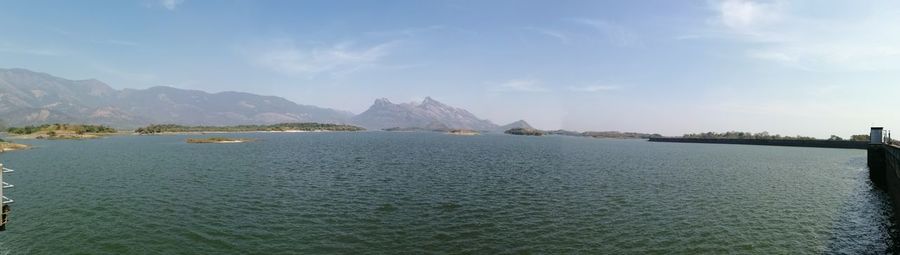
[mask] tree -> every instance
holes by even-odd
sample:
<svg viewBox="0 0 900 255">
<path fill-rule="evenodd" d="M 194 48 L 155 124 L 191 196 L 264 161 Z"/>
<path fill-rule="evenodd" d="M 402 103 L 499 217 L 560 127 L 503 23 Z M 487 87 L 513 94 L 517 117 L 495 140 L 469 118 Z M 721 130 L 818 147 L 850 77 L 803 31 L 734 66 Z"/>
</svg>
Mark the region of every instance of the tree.
<svg viewBox="0 0 900 255">
<path fill-rule="evenodd" d="M 832 141 L 843 141 L 844 139 L 840 137 L 835 135 L 831 135 L 831 137 L 827 140 Z"/>
<path fill-rule="evenodd" d="M 851 141 L 868 141 L 870 140 L 870 136 L 865 134 L 861 134 L 857 135 L 852 135 L 850 138 Z"/>
</svg>

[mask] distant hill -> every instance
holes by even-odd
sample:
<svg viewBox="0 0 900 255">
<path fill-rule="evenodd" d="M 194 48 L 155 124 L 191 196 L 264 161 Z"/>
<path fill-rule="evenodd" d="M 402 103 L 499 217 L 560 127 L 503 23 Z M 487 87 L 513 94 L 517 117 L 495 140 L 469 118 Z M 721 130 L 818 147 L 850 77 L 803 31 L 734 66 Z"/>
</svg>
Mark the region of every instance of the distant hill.
<svg viewBox="0 0 900 255">
<path fill-rule="evenodd" d="M 507 130 L 518 128 L 523 129 L 535 129 L 529 124 L 523 120 L 519 120 L 509 124 L 498 127 L 495 131 L 500 132 L 504 132 Z"/>
<path fill-rule="evenodd" d="M 522 128 L 514 128 L 504 131 L 505 134 L 517 135 L 534 136 L 542 136 L 545 134 L 543 131 L 534 129 Z"/>
<path fill-rule="evenodd" d="M 52 123 L 88 123 L 109 125 L 122 128 L 132 128 L 155 123 L 170 123 L 188 125 L 216 125 L 271 124 L 290 122 L 346 123 L 352 117 L 352 113 L 306 105 L 300 105 L 280 97 L 264 96 L 238 92 L 209 93 L 195 90 L 187 90 L 168 87 L 154 87 L 147 89 L 131 89 L 117 90 L 97 80 L 70 80 L 23 69 L 0 69 L 0 123 L 9 126 L 34 125 Z"/>
<path fill-rule="evenodd" d="M 586 137 L 601 138 L 629 139 L 645 139 L 653 137 L 663 137 L 659 134 L 654 134 L 642 133 L 630 132 L 608 131 L 591 131 L 581 132 L 565 130 L 559 129 L 561 130 L 543 131 L 549 135 L 576 136 Z"/>
<path fill-rule="evenodd" d="M 389 128 L 410 128 L 417 127 L 422 128 L 439 126 L 454 129 L 489 130 L 495 130 L 498 126 L 490 121 L 479 118 L 466 110 L 446 105 L 427 96 L 421 103 L 409 103 L 395 104 L 384 98 L 376 100 L 372 106 L 366 111 L 352 118 L 351 123 L 371 129 L 377 130 Z"/>
</svg>

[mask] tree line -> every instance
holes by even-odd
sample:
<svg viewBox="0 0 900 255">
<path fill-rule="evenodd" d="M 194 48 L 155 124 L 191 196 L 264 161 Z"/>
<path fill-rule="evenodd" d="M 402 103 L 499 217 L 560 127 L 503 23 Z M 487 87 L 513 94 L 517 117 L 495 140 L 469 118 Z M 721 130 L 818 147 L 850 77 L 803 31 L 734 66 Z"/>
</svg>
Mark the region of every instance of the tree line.
<svg viewBox="0 0 900 255">
<path fill-rule="evenodd" d="M 31 134 L 44 131 L 49 133 L 51 132 L 56 133 L 56 131 L 66 131 L 73 132 L 77 134 L 94 133 L 115 133 L 117 130 L 108 126 L 98 125 L 74 124 L 56 123 L 54 124 L 45 124 L 37 126 L 11 127 L 7 129 L 7 132 L 12 134 L 23 135 Z"/>
<path fill-rule="evenodd" d="M 178 132 L 243 132 L 266 131 L 361 131 L 366 130 L 360 127 L 350 125 L 315 123 L 310 122 L 308 123 L 284 123 L 269 125 L 248 125 L 226 126 L 190 126 L 171 124 L 157 124 L 139 128 L 135 130 L 136 133 L 143 134 L 152 134 Z"/>
<path fill-rule="evenodd" d="M 730 132 L 719 133 L 715 132 L 695 133 L 687 134 L 683 135 L 683 138 L 705 139 L 751 139 L 774 140 L 816 140 L 816 138 L 807 136 L 784 136 L 777 134 L 773 135 L 768 132 L 761 132 L 757 133 L 734 131 L 728 131 Z M 848 141 L 869 141 L 869 135 L 861 134 L 859 135 L 852 135 Z M 843 141 L 848 140 L 836 135 L 832 135 L 826 140 L 833 141 Z"/>
<path fill-rule="evenodd" d="M 798 136 L 791 136 L 773 135 L 767 132 L 761 132 L 757 133 L 734 131 L 729 131 L 724 133 L 711 132 L 701 133 L 695 133 L 687 134 L 683 135 L 683 138 L 712 139 L 754 139 L 777 140 L 814 140 L 817 138 L 805 136 L 796 135 Z"/>
</svg>

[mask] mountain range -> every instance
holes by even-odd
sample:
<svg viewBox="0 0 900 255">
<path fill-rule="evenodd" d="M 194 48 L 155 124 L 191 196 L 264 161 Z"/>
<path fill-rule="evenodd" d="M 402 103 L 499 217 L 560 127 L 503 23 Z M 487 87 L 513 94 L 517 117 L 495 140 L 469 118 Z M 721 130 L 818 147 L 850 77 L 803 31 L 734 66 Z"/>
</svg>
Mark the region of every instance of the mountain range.
<svg viewBox="0 0 900 255">
<path fill-rule="evenodd" d="M 131 89 L 117 90 L 98 80 L 69 80 L 42 73 L 21 69 L 0 69 L 0 118 L 8 125 L 24 125 L 61 122 L 79 122 L 109 125 L 119 127 L 134 127 L 155 123 L 173 123 L 189 125 L 217 125 L 264 124 L 312 121 L 333 123 L 344 122 L 351 117 L 352 113 L 337 110 L 297 104 L 279 97 L 258 95 L 236 92 L 207 93 L 202 91 L 180 89 L 169 87 L 154 87 L 146 89 Z"/>
<path fill-rule="evenodd" d="M 416 127 L 427 128 L 435 127 L 487 131 L 496 131 L 508 127 L 531 127 L 521 120 L 502 127 L 480 118 L 465 110 L 447 105 L 428 97 L 420 103 L 407 103 L 395 104 L 386 99 L 377 99 L 369 109 L 358 115 L 345 111 L 299 104 L 277 96 L 264 96 L 240 92 L 227 92 L 211 93 L 160 86 L 143 89 L 127 89 L 117 90 L 98 80 L 70 80 L 43 73 L 22 69 L 0 69 L 0 121 L 9 126 L 16 126 L 52 123 L 80 123 L 101 124 L 121 128 L 132 128 L 153 124 L 207 125 L 211 126 L 257 124 L 271 124 L 291 122 L 310 122 L 352 124 L 371 129 L 382 129 L 395 127 L 406 128 Z"/>
<path fill-rule="evenodd" d="M 535 129 L 529 124 L 525 121 L 523 120 L 519 120 L 512 123 L 496 128 L 495 130 L 499 131 L 503 131 L 516 128 L 527 129 Z"/>
<path fill-rule="evenodd" d="M 422 127 L 445 126 L 449 128 L 480 130 L 488 131 L 498 129 L 497 125 L 487 120 L 480 119 L 471 113 L 463 109 L 449 106 L 435 100 L 430 97 L 426 97 L 421 103 L 408 103 L 394 104 L 385 98 L 377 99 L 369 109 L 351 119 L 351 123 L 357 124 L 368 128 L 381 129 L 397 127 Z"/>
</svg>

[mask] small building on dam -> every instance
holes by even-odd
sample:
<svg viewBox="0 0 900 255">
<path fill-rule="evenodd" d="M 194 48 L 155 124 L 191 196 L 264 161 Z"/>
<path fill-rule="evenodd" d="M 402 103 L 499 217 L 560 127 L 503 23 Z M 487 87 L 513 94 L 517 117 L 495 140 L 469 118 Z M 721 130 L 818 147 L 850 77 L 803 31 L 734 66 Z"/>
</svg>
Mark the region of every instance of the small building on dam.
<svg viewBox="0 0 900 255">
<path fill-rule="evenodd" d="M 889 135 L 886 135 L 885 130 L 881 127 L 872 127 L 870 134 L 870 141 L 867 147 L 867 164 L 869 168 L 869 176 L 872 183 L 877 187 L 888 193 L 892 200 L 895 211 L 900 211 L 900 144 L 893 143 Z"/>
</svg>

